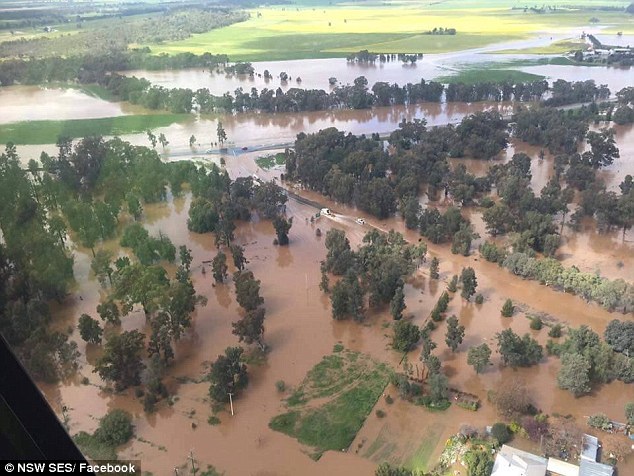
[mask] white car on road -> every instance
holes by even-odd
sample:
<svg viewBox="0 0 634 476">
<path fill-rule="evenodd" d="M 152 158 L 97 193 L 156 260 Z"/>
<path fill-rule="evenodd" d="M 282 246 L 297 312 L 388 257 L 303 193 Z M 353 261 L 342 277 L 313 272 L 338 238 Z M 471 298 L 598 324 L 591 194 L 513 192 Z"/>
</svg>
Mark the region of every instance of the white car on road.
<svg viewBox="0 0 634 476">
<path fill-rule="evenodd" d="M 356 221 L 357 224 L 361 225 L 365 225 L 366 223 L 364 219 L 362 218 L 357 218 Z"/>
</svg>

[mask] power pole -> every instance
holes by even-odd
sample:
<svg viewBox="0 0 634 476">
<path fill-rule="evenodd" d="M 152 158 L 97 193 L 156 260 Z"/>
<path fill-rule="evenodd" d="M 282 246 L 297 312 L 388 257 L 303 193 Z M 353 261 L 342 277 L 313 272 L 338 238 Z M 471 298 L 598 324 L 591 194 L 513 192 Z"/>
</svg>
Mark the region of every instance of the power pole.
<svg viewBox="0 0 634 476">
<path fill-rule="evenodd" d="M 197 471 L 194 462 L 193 450 L 190 450 L 190 454 L 188 458 L 190 460 L 192 467 L 192 473 L 195 475 Z"/>
<path fill-rule="evenodd" d="M 230 399 L 230 405 L 231 411 L 231 415 L 234 416 L 234 411 L 232 401 L 232 396 L 233 394 L 229 392 L 228 394 Z"/>
</svg>

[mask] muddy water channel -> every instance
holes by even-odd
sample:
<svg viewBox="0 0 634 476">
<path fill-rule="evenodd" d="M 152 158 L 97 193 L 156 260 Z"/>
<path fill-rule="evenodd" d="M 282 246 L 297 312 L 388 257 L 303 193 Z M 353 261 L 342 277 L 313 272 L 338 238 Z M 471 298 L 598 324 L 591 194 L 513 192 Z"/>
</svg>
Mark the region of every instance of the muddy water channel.
<svg viewBox="0 0 634 476">
<path fill-rule="evenodd" d="M 600 411 L 621 420 L 624 403 L 632 399 L 632 389 L 618 383 L 603 386 L 591 395 L 576 400 L 555 385 L 560 360 L 549 357 L 536 367 L 514 371 L 500 366 L 499 356 L 494 354 L 491 368 L 479 376 L 466 363 L 467 348 L 486 341 L 492 346 L 495 333 L 511 326 L 518 333 L 528 332 L 545 345 L 547 330 L 531 331 L 526 313 L 542 313 L 552 319 L 575 327 L 586 323 L 601 334 L 613 315 L 580 299 L 515 277 L 491 263 L 483 262 L 476 253 L 469 257 L 451 255 L 447 247 L 430 245 L 430 254 L 440 257 L 441 281 L 428 280 L 428 264 L 420 268 L 406 284 L 406 315 L 413 315 L 413 322 L 422 326 L 450 277 L 466 266 L 473 266 L 478 276 L 478 291 L 486 297 L 483 305 L 468 304 L 455 295 L 448 311 L 457 315 L 466 329 L 466 338 L 455 355 L 444 345 L 444 322 L 432 334 L 439 347 L 434 353 L 441 358 L 452 387 L 479 395 L 484 406 L 475 414 L 454 406 L 439 414 L 399 401 L 393 388 L 385 389 L 397 402 L 390 406 L 381 398 L 350 448 L 344 452 L 328 452 L 316 463 L 297 441 L 267 428 L 271 418 L 285 410 L 274 382 L 283 379 L 290 388 L 299 384 L 308 370 L 339 343 L 398 368 L 401 356 L 389 348 L 391 332 L 383 325 L 392 321 L 387 310 L 370 311 L 365 324 L 332 321 L 328 298 L 317 288 L 320 279 L 319 262 L 325 257 L 324 238 L 315 236 L 317 226 L 324 232 L 334 227 L 344 229 L 355 247 L 371 227 L 400 230 L 410 241 L 418 241 L 418 234 L 405 230 L 400 218 L 379 221 L 313 193 L 300 193 L 336 211 L 336 219 L 321 218 L 313 225 L 306 221 L 317 209 L 290 199 L 286 213 L 294 218 L 290 247 L 273 247 L 274 230 L 270 222 L 256 220 L 238 226 L 235 242 L 244 246 L 249 268 L 260 281 L 267 313 L 265 341 L 271 348 L 265 363 L 249 367 L 250 383 L 241 397 L 235 401 L 235 416 L 221 411 L 219 426 L 206 423 L 211 411 L 207 383 L 201 380 L 207 363 L 238 340 L 231 334 L 231 323 L 240 315 L 231 284 L 212 286 L 211 272 L 202 275 L 202 261 L 211 259 L 216 252 L 212 236 L 189 233 L 186 226 L 190 195 L 170 200 L 167 204 L 147 206 L 145 224 L 152 233 L 164 232 L 176 245 L 185 244 L 193 251 L 192 273 L 196 290 L 208 298 L 208 305 L 196 311 L 192 327 L 176 347 L 176 358 L 165 379 L 171 393 L 177 396 L 172 407 L 162 403 L 154 415 L 146 415 L 131 391 L 119 395 L 105 392 L 98 376 L 91 371 L 100 350 L 82 342 L 76 331 L 72 338 L 79 343 L 83 364 L 79 377 L 59 385 L 41 387 L 57 412 L 66 404 L 69 409 L 71 433 L 95 430 L 99 418 L 112 408 L 123 408 L 133 413 L 137 437 L 122 451 L 121 458 L 142 459 L 144 471 L 171 475 L 174 467 L 184 464 L 191 449 L 200 466 L 212 465 L 229 475 L 372 475 L 378 460 L 429 467 L 436 461 L 447 437 L 456 432 L 463 423 L 481 427 L 497 420 L 494 409 L 486 400 L 487 392 L 496 388 L 503 379 L 518 376 L 526 382 L 537 406 L 548 413 L 570 414 L 584 427 L 583 417 Z M 82 312 L 94 315 L 102 291 L 90 270 L 90 251 L 76 249 L 75 274 L 79 283 L 73 298 L 55 310 L 55 326 L 74 326 Z M 278 176 L 280 170 L 258 170 L 254 153 L 226 158 L 231 177 L 256 173 L 266 180 Z M 140 308 L 124 319 L 123 328 L 149 331 Z M 506 297 L 525 309 L 510 319 L 501 317 L 499 311 Z M 621 474 L 634 474 L 631 462 L 622 466 Z M 388 413 L 384 420 L 374 416 L 376 408 Z M 418 362 L 418 348 L 407 359 L 414 364 Z M 357 216 L 365 216 L 368 226 L 354 223 Z M 81 385 L 81 376 L 87 376 L 91 384 Z M 586 253 L 577 249 L 571 261 Z M 625 268 L 633 280 L 631 262 Z M 105 243 L 114 250 L 115 243 Z"/>
</svg>

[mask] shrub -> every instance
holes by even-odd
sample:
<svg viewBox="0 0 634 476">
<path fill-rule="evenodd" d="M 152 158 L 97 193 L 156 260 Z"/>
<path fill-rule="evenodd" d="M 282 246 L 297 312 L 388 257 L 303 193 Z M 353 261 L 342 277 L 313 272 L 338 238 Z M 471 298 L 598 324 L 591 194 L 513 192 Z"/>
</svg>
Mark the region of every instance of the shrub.
<svg viewBox="0 0 634 476">
<path fill-rule="evenodd" d="M 504 317 L 512 317 L 512 316 L 514 312 L 514 307 L 513 303 L 511 299 L 507 299 L 504 304 L 501 310 L 501 315 Z"/>
<path fill-rule="evenodd" d="M 540 317 L 535 317 L 531 319 L 530 328 L 534 330 L 541 330 L 543 326 L 543 322 Z"/>
<path fill-rule="evenodd" d="M 556 324 L 551 327 L 551 328 L 548 333 L 548 336 L 552 338 L 557 338 L 561 337 L 562 333 L 562 325 L 560 324 Z"/>
<path fill-rule="evenodd" d="M 387 404 L 392 404 L 394 401 L 392 397 L 390 397 L 392 396 L 388 394 L 385 396 L 385 400 Z"/>
<path fill-rule="evenodd" d="M 116 409 L 107 413 L 100 421 L 99 427 L 95 433 L 96 438 L 105 444 L 113 446 L 118 446 L 127 442 L 133 435 L 134 431 L 134 427 L 132 423 L 132 416 L 127 411 Z"/>
<path fill-rule="evenodd" d="M 282 380 L 278 380 L 275 384 L 275 386 L 278 392 L 284 392 L 286 389 L 286 385 L 284 381 Z"/>
<path fill-rule="evenodd" d="M 383 418 L 387 415 L 386 414 L 383 410 L 379 409 L 375 411 L 375 413 L 378 418 Z"/>
<path fill-rule="evenodd" d="M 479 305 L 483 304 L 484 300 L 484 296 L 481 294 L 477 294 L 475 298 L 475 303 Z"/>
<path fill-rule="evenodd" d="M 221 423 L 221 420 L 217 417 L 214 415 L 210 415 L 212 416 L 209 416 L 207 421 L 209 425 L 213 425 L 211 426 L 217 425 Z"/>
<path fill-rule="evenodd" d="M 606 430 L 611 428 L 611 422 L 607 415 L 600 413 L 592 415 L 588 418 L 588 425 L 592 427 L 601 429 Z"/>
<path fill-rule="evenodd" d="M 504 444 L 511 439 L 511 434 L 508 427 L 505 423 L 499 422 L 494 424 L 491 430 L 491 435 L 497 440 L 500 445 Z"/>
</svg>

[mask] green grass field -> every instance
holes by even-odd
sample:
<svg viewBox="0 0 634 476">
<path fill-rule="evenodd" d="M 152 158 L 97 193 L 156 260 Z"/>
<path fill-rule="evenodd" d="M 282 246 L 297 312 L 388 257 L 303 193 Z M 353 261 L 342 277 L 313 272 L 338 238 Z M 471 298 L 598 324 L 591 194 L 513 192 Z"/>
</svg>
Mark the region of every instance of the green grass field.
<svg viewBox="0 0 634 476">
<path fill-rule="evenodd" d="M 583 41 L 564 40 L 555 42 L 547 46 L 522 49 L 510 49 L 495 51 L 494 54 L 561 54 L 576 50 L 583 50 L 587 49 L 587 46 Z"/>
<path fill-rule="evenodd" d="M 161 127 L 165 127 L 176 122 L 184 121 L 193 118 L 188 114 L 150 114 L 146 115 L 134 115 L 106 118 L 59 121 L 29 121 L 0 125 L 0 144 L 6 144 L 10 142 L 19 145 L 34 145 L 55 143 L 60 136 L 75 138 L 93 135 L 121 135 L 142 132 L 146 130 Z"/>
<path fill-rule="evenodd" d="M 259 157 L 255 159 L 256 163 L 259 167 L 267 170 L 277 165 L 285 165 L 285 153 L 278 153 L 276 154 L 267 156 Z"/>
<path fill-rule="evenodd" d="M 546 31 L 559 31 L 563 28 L 586 26 L 592 16 L 600 17 L 602 25 L 626 33 L 632 30 L 632 20 L 618 12 L 598 12 L 587 10 L 560 10 L 555 13 L 539 14 L 510 9 L 517 4 L 512 0 L 494 2 L 469 0 L 462 2 L 449 0 L 433 4 L 413 1 L 403 1 L 387 6 L 378 2 L 365 4 L 362 8 L 348 4 L 320 6 L 311 2 L 293 6 L 266 7 L 251 11 L 251 18 L 247 21 L 193 36 L 185 40 L 159 44 L 149 45 L 154 53 L 205 52 L 228 54 L 232 60 L 246 61 L 338 57 L 363 49 L 377 52 L 432 53 L 455 51 L 524 38 Z M 436 27 L 454 28 L 458 31 L 455 36 L 426 35 L 422 34 Z M 617 0 L 610 5 L 625 7 L 629 2 Z M 590 0 L 587 5 L 606 3 Z"/>
<path fill-rule="evenodd" d="M 269 425 L 272 429 L 296 438 L 302 443 L 315 448 L 318 454 L 327 450 L 339 451 L 348 447 L 351 443 L 388 383 L 390 370 L 385 364 L 378 363 L 363 354 L 346 350 L 339 353 L 324 357 L 321 362 L 311 369 L 301 384 L 286 401 L 290 411 L 273 418 Z M 321 405 L 310 405 L 313 399 L 325 399 Z"/>
<path fill-rule="evenodd" d="M 519 82 L 527 82 L 541 80 L 544 76 L 524 72 L 516 70 L 500 70 L 484 68 L 482 69 L 471 69 L 462 71 L 455 75 L 438 77 L 434 80 L 443 83 L 458 83 L 475 84 L 484 82 L 499 83 L 508 81 L 516 83 Z"/>
</svg>

